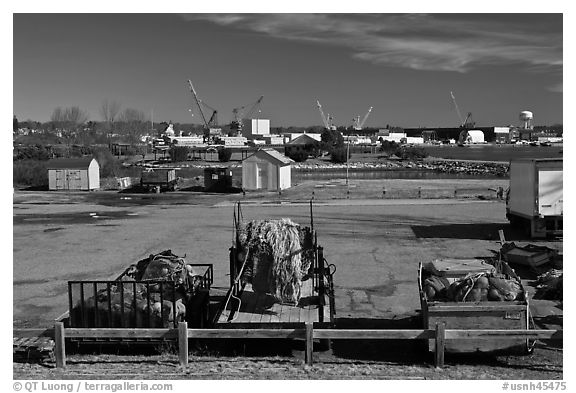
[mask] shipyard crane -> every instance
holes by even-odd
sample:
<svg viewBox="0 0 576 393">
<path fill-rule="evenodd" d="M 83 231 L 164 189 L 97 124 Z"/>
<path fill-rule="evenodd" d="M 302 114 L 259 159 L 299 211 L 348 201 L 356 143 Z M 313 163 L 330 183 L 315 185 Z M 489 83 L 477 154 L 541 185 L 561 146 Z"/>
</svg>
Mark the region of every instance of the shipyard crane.
<svg viewBox="0 0 576 393">
<path fill-rule="evenodd" d="M 317 106 L 322 118 L 323 123 L 325 128 L 329 130 L 336 130 L 336 127 L 332 125 L 332 119 L 333 119 L 330 115 L 326 116 L 323 111 L 322 107 L 318 99 L 317 102 Z"/>
<path fill-rule="evenodd" d="M 212 127 L 216 126 L 218 122 L 217 117 L 217 110 L 213 108 L 199 99 L 197 94 L 191 81 L 192 80 L 188 80 L 189 86 L 198 109 L 203 121 L 204 129 L 208 130 Z M 203 109 L 202 110 L 202 106 L 212 111 L 212 113 L 209 119 L 210 120 L 206 120 L 206 116 Z"/>
<path fill-rule="evenodd" d="M 460 121 L 460 124 L 463 125 L 464 123 L 460 110 L 457 103 L 452 91 L 450 91 L 450 93 L 451 99 L 456 111 Z"/>
<path fill-rule="evenodd" d="M 361 130 L 363 127 L 373 108 L 374 107 L 370 107 L 368 111 L 362 120 L 361 122 L 360 120 L 360 116 L 357 116 L 354 120 L 354 129 L 357 130 Z"/>
<path fill-rule="evenodd" d="M 259 107 L 264 97 L 265 96 L 260 96 L 258 100 L 255 103 L 242 106 L 242 107 L 235 108 L 232 110 L 233 114 L 233 119 L 231 123 L 231 129 L 241 130 L 243 125 L 242 120 L 246 118 L 250 119 Z M 244 110 L 249 107 L 250 105 L 250 109 L 244 114 Z"/>
<path fill-rule="evenodd" d="M 473 128 L 475 127 L 475 123 L 472 119 L 472 113 L 470 112 L 468 112 L 467 116 L 463 123 L 462 122 L 461 128 Z"/>
<path fill-rule="evenodd" d="M 475 126 L 475 122 L 472 121 L 472 113 L 470 112 L 467 113 L 467 117 L 463 120 L 461 113 L 456 101 L 455 96 L 454 96 L 452 91 L 451 90 L 450 94 L 452 101 L 460 121 L 460 128 L 472 128 Z"/>
</svg>

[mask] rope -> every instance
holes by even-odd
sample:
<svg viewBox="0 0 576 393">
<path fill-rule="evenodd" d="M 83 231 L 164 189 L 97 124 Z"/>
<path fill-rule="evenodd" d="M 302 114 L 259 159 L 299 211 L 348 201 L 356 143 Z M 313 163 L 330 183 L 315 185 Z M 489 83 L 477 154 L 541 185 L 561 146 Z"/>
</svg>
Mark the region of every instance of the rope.
<svg viewBox="0 0 576 393">
<path fill-rule="evenodd" d="M 475 274 L 468 274 L 465 279 L 470 279 L 472 282 L 464 296 L 463 295 L 462 301 L 465 301 L 468 295 L 474 287 L 475 284 L 478 279 L 484 275 L 484 273 L 477 273 Z"/>
</svg>

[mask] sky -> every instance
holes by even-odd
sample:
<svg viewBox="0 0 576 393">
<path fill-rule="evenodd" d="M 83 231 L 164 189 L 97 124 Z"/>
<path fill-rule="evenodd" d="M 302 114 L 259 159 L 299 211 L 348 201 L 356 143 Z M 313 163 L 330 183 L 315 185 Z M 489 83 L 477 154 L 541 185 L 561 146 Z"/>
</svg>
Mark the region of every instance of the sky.
<svg viewBox="0 0 576 393">
<path fill-rule="evenodd" d="M 55 107 L 77 106 L 88 112 L 90 120 L 101 121 L 100 108 L 104 100 L 116 100 L 124 108 L 139 109 L 156 122 L 202 123 L 186 80 L 191 79 L 199 96 L 206 104 L 216 109 L 221 123 L 231 122 L 233 108 L 252 104 L 263 94 L 260 117 L 270 119 L 272 127 L 322 125 L 316 99 L 338 126 L 350 126 L 356 116 L 362 117 L 374 107 L 364 126 L 456 127 L 460 120 L 450 96 L 452 91 L 463 118 L 469 111 L 478 126 L 496 126 L 517 125 L 519 111 L 533 111 L 535 126 L 563 123 L 563 14 L 345 14 L 297 14 L 279 13 L 257 14 L 13 14 L 13 112 L 19 120 L 48 121 Z"/>
</svg>

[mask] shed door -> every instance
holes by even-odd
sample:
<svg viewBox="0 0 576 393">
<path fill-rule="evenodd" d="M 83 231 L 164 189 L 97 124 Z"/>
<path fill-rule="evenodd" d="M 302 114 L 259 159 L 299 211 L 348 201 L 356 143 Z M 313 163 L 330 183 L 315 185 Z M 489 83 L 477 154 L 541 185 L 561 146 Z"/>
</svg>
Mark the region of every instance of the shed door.
<svg viewBox="0 0 576 393">
<path fill-rule="evenodd" d="M 55 170 L 55 186 L 57 190 L 66 188 L 67 181 L 66 180 L 66 174 L 64 170 Z"/>
<path fill-rule="evenodd" d="M 262 163 L 258 163 L 257 167 L 258 171 L 257 180 L 257 188 L 259 189 L 263 189 L 261 188 L 267 189 L 268 187 L 268 163 L 266 162 L 260 162 Z"/>
<path fill-rule="evenodd" d="M 81 175 L 80 170 L 69 170 L 67 171 L 68 183 L 68 189 L 75 190 L 83 189 L 82 188 L 81 179 Z"/>
</svg>

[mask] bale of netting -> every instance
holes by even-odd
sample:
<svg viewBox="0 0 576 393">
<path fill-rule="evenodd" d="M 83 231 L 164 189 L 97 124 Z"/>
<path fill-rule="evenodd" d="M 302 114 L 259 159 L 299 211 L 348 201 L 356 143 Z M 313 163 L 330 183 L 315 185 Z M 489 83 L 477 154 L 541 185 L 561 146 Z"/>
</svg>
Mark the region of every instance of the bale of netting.
<svg viewBox="0 0 576 393">
<path fill-rule="evenodd" d="M 302 278 L 309 273 L 313 258 L 311 232 L 290 220 L 285 218 L 276 220 L 253 220 L 240 225 L 238 229 L 238 236 L 241 255 L 246 255 L 246 264 L 243 275 L 243 281 L 251 283 L 255 293 L 267 293 L 273 295 L 277 301 L 288 303 L 297 304 L 301 296 Z"/>
</svg>

